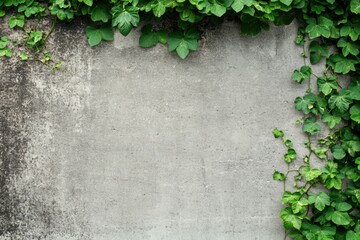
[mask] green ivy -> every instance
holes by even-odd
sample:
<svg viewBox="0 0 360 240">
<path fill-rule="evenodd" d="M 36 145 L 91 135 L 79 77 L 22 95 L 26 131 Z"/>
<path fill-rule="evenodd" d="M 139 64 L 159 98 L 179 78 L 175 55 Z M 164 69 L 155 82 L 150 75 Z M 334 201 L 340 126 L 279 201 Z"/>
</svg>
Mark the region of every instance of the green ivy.
<svg viewBox="0 0 360 240">
<path fill-rule="evenodd" d="M 11 39 L 7 36 L 0 36 L 0 57 L 15 57 L 22 61 L 36 60 L 49 65 L 55 70 L 61 67 L 62 62 L 55 62 L 46 48 L 46 42 L 58 21 L 70 22 L 79 17 L 87 18 L 89 23 L 85 30 L 89 45 L 93 47 L 104 41 L 112 41 L 116 30 L 126 37 L 137 26 L 142 25 L 139 46 L 146 48 L 161 44 L 167 45 L 169 52 L 174 52 L 184 60 L 192 51 L 196 51 L 204 29 L 222 22 L 226 18 L 233 19 L 239 22 L 240 30 L 244 35 L 256 35 L 263 30 L 269 30 L 270 24 L 278 25 L 289 24 L 296 18 L 300 25 L 295 43 L 303 47 L 304 64 L 292 73 L 292 80 L 300 84 L 307 84 L 307 92 L 295 99 L 294 107 L 304 115 L 299 121 L 308 138 L 304 145 L 307 150 L 305 155 L 300 155 L 293 146 L 292 141 L 284 137 L 284 132 L 278 129 L 273 130 L 275 138 L 281 139 L 286 150 L 283 159 L 288 168 L 286 172 L 275 171 L 272 179 L 284 182 L 284 192 L 282 198 L 283 210 L 279 213 L 284 225 L 285 237 L 297 240 L 360 240 L 360 88 L 360 0 L 192 0 L 5 0 L 0 2 L 0 17 L 14 31 L 23 31 L 23 40 Z M 48 19 L 49 14 L 53 19 L 53 24 L 48 33 L 42 29 L 31 29 L 27 23 L 33 19 Z M 311 65 L 319 63 L 325 63 L 325 69 L 319 76 L 315 75 Z M 320 137 L 318 133 L 326 127 L 329 133 L 324 137 Z M 350 80 L 350 84 L 344 84 L 338 80 L 344 77 Z M 315 168 L 313 161 L 320 161 L 322 167 Z M 25 46 L 25 49 L 17 50 L 17 46 Z M 292 188 L 288 190 L 288 183 L 292 183 Z"/>
</svg>

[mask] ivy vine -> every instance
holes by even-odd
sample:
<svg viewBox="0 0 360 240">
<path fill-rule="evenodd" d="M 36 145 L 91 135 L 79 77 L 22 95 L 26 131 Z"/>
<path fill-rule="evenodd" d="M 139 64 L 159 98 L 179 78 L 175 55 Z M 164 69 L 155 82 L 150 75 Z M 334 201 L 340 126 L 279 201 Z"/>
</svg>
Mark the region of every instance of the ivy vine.
<svg viewBox="0 0 360 240">
<path fill-rule="evenodd" d="M 284 159 L 287 169 L 285 173 L 274 171 L 273 179 L 284 182 L 284 190 L 282 201 L 284 207 L 280 214 L 285 230 L 285 239 L 290 238 L 297 240 L 360 240 L 360 72 L 360 0 L 199 0 L 2 0 L 0 4 L 0 18 L 7 22 L 8 28 L 23 32 L 22 39 L 11 39 L 0 32 L 0 57 L 17 58 L 22 61 L 34 60 L 51 65 L 53 69 L 61 68 L 61 62 L 54 61 L 51 55 L 46 49 L 46 42 L 59 21 L 70 22 L 79 17 L 87 18 L 89 23 L 85 31 L 89 45 L 93 47 L 104 41 L 111 41 L 114 37 L 114 29 L 126 36 L 142 22 L 142 27 L 138 45 L 145 48 L 161 44 L 167 45 L 170 52 L 175 51 L 180 58 L 185 59 L 192 51 L 196 51 L 204 29 L 211 25 L 215 25 L 227 18 L 240 22 L 240 31 L 245 35 L 256 35 L 262 30 L 269 30 L 269 24 L 280 25 L 289 24 L 296 18 L 300 25 L 295 43 L 303 47 L 304 64 L 292 73 L 292 80 L 300 84 L 307 83 L 307 90 L 305 94 L 296 98 L 294 103 L 296 109 L 305 115 L 298 122 L 308 137 L 304 145 L 308 153 L 300 157 L 291 142 L 279 128 L 273 131 L 274 137 L 282 140 L 286 149 Z M 52 17 L 52 28 L 48 31 L 28 25 L 29 20 L 41 21 Z M 325 58 L 325 68 L 320 77 L 314 74 L 311 65 L 318 63 Z M 314 167 L 315 158 L 321 162 L 322 167 Z M 318 133 L 325 130 L 329 132 L 325 137 L 320 137 Z M 346 84 L 338 79 L 345 78 L 350 81 Z M 288 189 L 291 182 L 292 188 Z"/>
</svg>

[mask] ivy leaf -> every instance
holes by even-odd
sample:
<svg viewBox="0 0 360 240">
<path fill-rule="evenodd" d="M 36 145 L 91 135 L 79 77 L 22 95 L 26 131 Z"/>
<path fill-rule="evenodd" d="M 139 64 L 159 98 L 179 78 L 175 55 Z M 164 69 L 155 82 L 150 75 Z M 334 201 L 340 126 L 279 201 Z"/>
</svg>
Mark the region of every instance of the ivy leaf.
<svg viewBox="0 0 360 240">
<path fill-rule="evenodd" d="M 355 66 L 356 63 L 358 63 L 358 61 L 354 59 L 349 59 L 340 54 L 336 54 L 327 59 L 327 63 L 333 68 L 335 73 L 339 73 L 346 74 L 350 72 L 351 71 L 356 71 Z"/>
<path fill-rule="evenodd" d="M 2 38 L 1 36 L 0 43 L 0 49 L 2 49 L 6 48 L 7 45 L 9 40 L 8 36 L 3 36 Z"/>
<path fill-rule="evenodd" d="M 321 5 L 315 5 L 311 6 L 311 12 L 315 12 L 318 16 L 319 15 L 324 11 L 325 11 L 325 7 Z"/>
<path fill-rule="evenodd" d="M 18 56 L 22 59 L 21 60 L 25 61 L 29 59 L 29 57 L 27 53 L 22 53 Z"/>
<path fill-rule="evenodd" d="M 283 131 L 278 129 L 274 129 L 273 132 L 274 137 L 277 138 L 282 138 L 284 135 Z"/>
<path fill-rule="evenodd" d="M 323 93 L 326 97 L 328 95 L 333 91 L 331 90 L 336 90 L 338 87 L 338 85 L 336 77 L 332 76 L 328 77 L 319 77 L 317 80 L 317 84 L 319 91 Z"/>
<path fill-rule="evenodd" d="M 360 142 L 359 140 L 355 138 L 355 139 L 350 140 L 346 141 L 343 141 L 343 145 L 347 150 L 350 155 L 350 156 L 354 157 L 357 152 L 360 152 Z"/>
<path fill-rule="evenodd" d="M 360 33 L 360 25 L 356 24 L 347 23 L 347 24 L 343 26 L 340 30 L 340 34 L 342 37 L 347 36 L 349 36 L 352 41 L 356 41 L 359 37 Z"/>
<path fill-rule="evenodd" d="M 231 6 L 232 9 L 237 13 L 241 11 L 244 7 L 245 5 L 243 1 L 244 0 L 234 0 L 234 1 Z"/>
<path fill-rule="evenodd" d="M 0 18 L 4 16 L 5 16 L 6 12 L 5 14 L 5 10 L 1 9 L 0 10 Z"/>
<path fill-rule="evenodd" d="M 97 21 L 101 21 L 105 23 L 108 22 L 111 17 L 111 16 L 107 9 L 104 5 L 98 4 L 100 5 L 97 5 L 93 8 L 92 9 L 90 13 L 91 17 L 91 20 L 95 22 Z"/>
<path fill-rule="evenodd" d="M 357 86 L 351 86 L 349 89 L 350 92 L 349 97 L 353 100 L 360 100 L 360 85 L 355 85 Z"/>
<path fill-rule="evenodd" d="M 316 156 L 317 156 L 321 159 L 326 159 L 327 157 L 326 152 L 327 154 L 327 149 L 325 149 L 327 148 L 317 147 L 314 152 Z"/>
<path fill-rule="evenodd" d="M 336 160 L 340 160 L 344 158 L 346 155 L 346 153 L 342 147 L 338 145 L 334 145 L 331 150 L 333 156 Z"/>
<path fill-rule="evenodd" d="M 273 173 L 273 180 L 277 180 L 282 181 L 286 179 L 285 175 L 283 173 L 276 171 Z"/>
<path fill-rule="evenodd" d="M 304 222 L 302 226 L 302 232 L 306 238 L 306 239 L 311 240 L 334 240 L 334 236 L 336 233 L 336 228 L 334 227 L 321 226 L 321 227 L 317 225 L 308 223 L 309 222 Z M 299 240 L 303 240 L 304 239 L 303 237 Z"/>
<path fill-rule="evenodd" d="M 303 66 L 299 69 L 301 70 L 295 70 L 293 73 L 291 79 L 301 84 L 304 80 L 309 80 L 311 76 L 312 72 L 312 69 L 310 67 L 306 66 Z"/>
<path fill-rule="evenodd" d="M 291 148 L 293 145 L 292 141 L 288 139 L 283 139 L 284 144 L 289 148 Z"/>
<path fill-rule="evenodd" d="M 352 208 L 352 207 L 349 203 L 345 202 L 339 202 L 338 204 L 337 202 L 335 206 L 336 210 L 337 210 L 341 212 L 346 212 Z"/>
<path fill-rule="evenodd" d="M 350 116 L 352 120 L 358 123 L 360 123 L 360 103 L 358 103 L 354 105 L 350 108 Z"/>
<path fill-rule="evenodd" d="M 320 131 L 321 130 L 321 126 L 320 125 L 316 123 L 316 119 L 314 117 L 310 117 L 306 119 L 305 119 L 303 127 L 303 131 L 308 133 L 312 135 L 313 135 Z"/>
<path fill-rule="evenodd" d="M 331 218 L 332 222 L 338 225 L 344 225 L 342 226 L 349 225 L 351 221 L 351 217 L 345 212 L 335 211 L 331 214 Z"/>
<path fill-rule="evenodd" d="M 69 21 L 73 19 L 74 17 L 74 11 L 72 9 L 68 8 L 62 8 L 58 5 L 52 5 L 54 6 L 50 6 L 49 9 L 50 10 L 52 15 L 56 15 L 58 19 L 63 20 L 67 20 Z"/>
<path fill-rule="evenodd" d="M 333 109 L 336 107 L 340 112 L 344 113 L 349 107 L 352 101 L 349 96 L 349 92 L 345 90 L 343 90 L 338 94 L 332 95 L 328 100 L 330 108 Z"/>
<path fill-rule="evenodd" d="M 215 0 L 214 3 L 211 7 L 210 9 L 211 13 L 218 17 L 222 17 L 226 12 L 226 7 L 223 6 L 217 3 L 216 2 Z"/>
<path fill-rule="evenodd" d="M 139 45 L 142 47 L 146 48 L 151 47 L 157 44 L 158 42 L 165 43 L 167 42 L 167 35 L 165 31 L 155 31 L 152 27 L 151 25 L 146 25 L 141 29 L 142 34 L 139 39 Z"/>
<path fill-rule="evenodd" d="M 357 167 L 359 171 L 360 169 L 360 157 L 357 157 L 355 160 L 355 164 L 356 164 L 359 166 Z"/>
<path fill-rule="evenodd" d="M 94 46 L 98 45 L 102 40 L 110 41 L 113 40 L 114 36 L 113 29 L 110 27 L 106 26 L 102 26 L 98 27 L 88 26 L 86 29 L 86 35 L 88 39 L 88 42 L 90 46 Z"/>
<path fill-rule="evenodd" d="M 295 104 L 295 109 L 304 113 L 305 114 L 309 114 L 314 107 L 317 99 L 317 96 L 314 94 L 311 93 L 306 95 L 303 98 L 299 97 L 296 98 L 294 102 Z"/>
<path fill-rule="evenodd" d="M 12 50 L 10 48 L 6 48 L 4 49 L 0 49 L 0 57 L 4 57 L 3 56 L 10 58 L 12 55 Z"/>
<path fill-rule="evenodd" d="M 289 208 L 285 208 L 281 211 L 280 215 L 282 220 L 283 220 L 284 226 L 287 229 L 294 228 L 298 230 L 300 230 L 302 223 L 302 218 L 292 213 L 292 210 Z"/>
<path fill-rule="evenodd" d="M 191 49 L 193 51 L 197 50 L 198 46 L 198 39 L 200 39 L 201 35 L 200 31 L 194 30 L 190 30 L 182 34 L 179 32 L 174 32 L 169 35 L 168 44 L 168 49 L 170 52 L 176 50 L 177 53 L 180 58 L 185 59 L 188 55 Z"/>
<path fill-rule="evenodd" d="M 291 163 L 295 158 L 296 160 L 297 155 L 295 150 L 291 148 L 290 148 L 284 156 L 284 159 L 286 163 Z"/>
<path fill-rule="evenodd" d="M 334 188 L 338 190 L 341 190 L 342 184 L 342 182 L 340 178 L 336 177 L 332 178 L 330 178 L 326 180 L 325 185 L 328 189 Z"/>
<path fill-rule="evenodd" d="M 312 193 L 310 194 L 308 199 L 310 204 L 314 204 L 315 208 L 319 210 L 319 211 L 323 211 L 325 208 L 325 206 L 329 206 L 330 204 L 330 198 L 327 194 L 323 192 L 320 192 L 316 195 Z"/>
<path fill-rule="evenodd" d="M 333 22 L 329 19 L 325 17 L 321 16 L 318 19 L 318 24 L 317 24 L 315 19 L 313 18 L 309 19 L 308 24 L 305 30 L 309 35 L 310 39 L 318 38 L 318 37 L 322 36 L 328 38 L 329 38 L 331 33 L 330 29 L 333 25 Z"/>
<path fill-rule="evenodd" d="M 283 194 L 282 200 L 282 204 L 292 204 L 299 200 L 301 198 L 301 194 L 297 192 L 293 193 L 289 192 L 290 191 L 285 191 Z"/>
<path fill-rule="evenodd" d="M 27 43 L 31 49 L 32 48 L 33 48 L 40 45 L 42 41 L 43 36 L 43 32 L 37 31 L 32 31 L 34 32 L 30 32 L 27 42 Z"/>
<path fill-rule="evenodd" d="M 308 199 L 307 199 L 303 197 L 298 201 L 294 202 L 291 206 L 292 210 L 294 214 L 303 213 L 306 211 L 306 206 L 310 205 L 309 204 Z"/>
<path fill-rule="evenodd" d="M 78 0 L 79 2 L 83 2 L 84 3 L 88 6 L 92 6 L 93 2 L 93 0 Z"/>
<path fill-rule="evenodd" d="M 356 240 L 360 239 L 360 231 L 356 233 L 350 230 L 346 233 L 346 240 Z"/>
<path fill-rule="evenodd" d="M 357 56 L 359 54 L 359 50 L 360 46 L 357 44 L 352 42 L 346 41 L 346 39 L 345 38 L 341 38 L 338 42 L 337 46 L 342 48 L 342 52 L 345 57 L 351 54 L 355 56 Z"/>
<path fill-rule="evenodd" d="M 325 123 L 327 123 L 329 128 L 332 129 L 338 124 L 341 122 L 341 114 L 335 113 L 336 114 L 331 114 L 327 112 L 324 112 L 322 116 L 322 121 Z"/>
<path fill-rule="evenodd" d="M 322 173 L 319 169 L 313 168 L 311 168 L 308 166 L 302 168 L 302 173 L 304 174 L 306 181 L 311 181 L 315 179 L 321 175 Z"/>
<path fill-rule="evenodd" d="M 156 1 L 154 5 L 152 6 L 153 14 L 157 17 L 159 18 L 160 17 L 165 14 L 166 10 L 166 6 L 165 5 L 162 1 Z"/>
<path fill-rule="evenodd" d="M 113 27 L 117 27 L 122 35 L 126 36 L 129 34 L 133 27 L 137 27 L 140 20 L 139 13 L 139 9 L 134 7 L 132 7 L 122 8 L 121 6 L 117 6 L 112 8 L 111 12 L 113 17 L 112 21 L 112 25 Z"/>
<path fill-rule="evenodd" d="M 360 0 L 351 0 L 350 3 L 350 9 L 353 13 L 360 14 Z"/>
<path fill-rule="evenodd" d="M 287 6 L 290 6 L 293 1 L 294 0 L 281 0 L 279 1 Z"/>
<path fill-rule="evenodd" d="M 310 60 L 311 64 L 316 64 L 320 61 L 322 57 L 327 57 L 329 53 L 328 48 L 325 46 L 320 45 L 317 41 L 312 41 L 309 46 Z"/>
<path fill-rule="evenodd" d="M 10 29 L 11 28 L 13 28 L 17 26 L 21 28 L 23 28 L 24 27 L 25 19 L 24 15 L 21 14 L 21 15 L 14 16 L 10 17 L 8 21 Z"/>
</svg>

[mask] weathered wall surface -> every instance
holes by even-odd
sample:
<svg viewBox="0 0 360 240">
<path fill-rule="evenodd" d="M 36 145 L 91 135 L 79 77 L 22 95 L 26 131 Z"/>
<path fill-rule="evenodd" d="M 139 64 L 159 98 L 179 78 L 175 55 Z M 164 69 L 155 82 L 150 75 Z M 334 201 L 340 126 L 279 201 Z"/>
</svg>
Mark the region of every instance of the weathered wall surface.
<svg viewBox="0 0 360 240">
<path fill-rule="evenodd" d="M 126 38 L 116 35 L 115 41 L 92 49 L 87 46 L 82 28 L 63 27 L 57 30 L 50 42 L 54 55 L 64 58 L 64 67 L 57 73 L 37 63 L 16 63 L 1 59 L 0 78 L 1 113 L 0 172 L 0 239 L 17 239 L 168 240 L 279 240 L 284 236 L 279 214 L 282 185 L 271 180 L 275 168 L 284 169 L 282 158 L 284 149 L 280 143 L 274 140 L 271 132 L 274 127 L 280 127 L 290 134 L 299 147 L 303 137 L 295 122 L 300 116 L 293 108 L 293 100 L 304 92 L 304 88 L 289 81 L 291 72 L 302 64 L 301 49 L 293 46 L 297 28 L 293 25 L 278 28 L 254 38 L 241 37 L 235 24 L 227 23 L 217 30 L 206 33 L 199 52 L 192 54 L 185 62 L 168 53 L 163 45 L 144 50 L 137 46 L 138 31 Z"/>
</svg>

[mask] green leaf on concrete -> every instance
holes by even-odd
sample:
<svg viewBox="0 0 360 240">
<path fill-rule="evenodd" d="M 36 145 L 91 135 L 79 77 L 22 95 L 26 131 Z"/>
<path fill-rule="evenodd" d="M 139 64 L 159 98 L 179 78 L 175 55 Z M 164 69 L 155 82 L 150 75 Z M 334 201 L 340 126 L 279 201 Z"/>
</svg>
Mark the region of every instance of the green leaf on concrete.
<svg viewBox="0 0 360 240">
<path fill-rule="evenodd" d="M 21 60 L 25 61 L 29 59 L 29 57 L 27 53 L 21 53 L 19 56 Z"/>
<path fill-rule="evenodd" d="M 316 19 L 312 18 L 309 19 L 307 23 L 308 23 L 306 28 L 305 30 L 307 34 L 308 32 L 310 39 L 312 39 L 317 38 L 321 36 L 328 38 L 330 37 L 331 33 L 331 27 L 333 26 L 333 22 L 329 19 L 325 17 L 321 16 L 318 18 L 318 22 L 317 24 Z"/>
<path fill-rule="evenodd" d="M 295 158 L 296 160 L 297 155 L 295 150 L 291 148 L 290 148 L 284 156 L 284 159 L 286 163 L 291 163 Z"/>
<path fill-rule="evenodd" d="M 352 101 L 349 95 L 349 92 L 345 90 L 342 90 L 339 94 L 335 94 L 330 97 L 328 101 L 331 109 L 337 108 L 342 113 L 349 109 L 349 105 L 350 105 Z"/>
<path fill-rule="evenodd" d="M 305 80 L 309 80 L 311 76 L 312 72 L 312 69 L 310 67 L 306 66 L 303 66 L 299 69 L 301 70 L 295 70 L 292 75 L 292 80 L 297 81 L 295 82 L 301 83 Z"/>
<path fill-rule="evenodd" d="M 322 173 L 319 169 L 313 168 L 311 168 L 308 166 L 302 168 L 302 172 L 306 180 L 307 181 L 311 181 L 315 179 L 321 175 Z"/>
<path fill-rule="evenodd" d="M 360 45 L 351 41 L 347 41 L 345 38 L 341 38 L 338 42 L 337 46 L 341 48 L 342 48 L 342 52 L 345 57 L 349 55 L 350 54 L 356 56 L 359 54 Z"/>
<path fill-rule="evenodd" d="M 103 5 L 99 4 L 100 5 L 97 5 L 93 8 L 92 9 L 90 13 L 91 15 L 91 20 L 95 22 L 97 21 L 101 21 L 105 23 L 109 21 L 111 18 L 111 14 L 109 13 L 107 8 Z"/>
<path fill-rule="evenodd" d="M 327 46 L 320 45 L 319 42 L 315 41 L 312 41 L 309 46 L 310 60 L 311 64 L 316 64 L 320 61 L 322 57 L 326 57 L 330 54 L 329 53 Z"/>
<path fill-rule="evenodd" d="M 282 200 L 282 204 L 292 204 L 299 200 L 301 198 L 301 194 L 297 192 L 293 193 L 292 193 L 289 191 L 285 191 L 283 194 Z"/>
<path fill-rule="evenodd" d="M 294 214 L 303 213 L 306 211 L 306 206 L 310 205 L 309 204 L 308 199 L 307 199 L 303 197 L 299 199 L 299 201 L 294 202 L 291 206 L 291 208 Z"/>
<path fill-rule="evenodd" d="M 200 39 L 201 35 L 200 31 L 194 30 L 189 30 L 183 34 L 179 32 L 174 32 L 169 35 L 168 42 L 168 49 L 170 52 L 176 50 L 177 53 L 180 58 L 185 59 L 188 55 L 191 49 L 193 51 L 197 50 L 198 46 L 198 39 Z"/>
<path fill-rule="evenodd" d="M 273 173 L 273 180 L 277 180 L 282 181 L 286 179 L 285 175 L 283 173 L 276 171 Z"/>
<path fill-rule="evenodd" d="M 90 46 L 95 46 L 99 44 L 102 40 L 110 41 L 113 40 L 114 36 L 113 30 L 111 27 L 107 26 L 93 27 L 95 26 L 88 26 L 86 29 L 86 35 L 88 39 L 88 42 Z"/>
<path fill-rule="evenodd" d="M 120 6 L 117 6 L 112 8 L 111 12 L 113 17 L 112 21 L 112 25 L 113 27 L 117 27 L 122 35 L 127 36 L 133 28 L 138 26 L 140 20 L 139 13 L 139 9 L 134 7 L 130 7 L 124 8 Z"/>
<path fill-rule="evenodd" d="M 281 211 L 280 216 L 283 221 L 284 227 L 287 229 L 294 228 L 298 230 L 300 230 L 302 223 L 302 219 L 300 216 L 293 214 L 292 210 L 289 208 L 285 208 Z"/>
<path fill-rule="evenodd" d="M 330 198 L 327 194 L 323 192 L 319 192 L 318 194 L 314 194 L 312 193 L 310 194 L 308 199 L 310 204 L 314 204 L 315 208 L 319 210 L 319 211 L 323 211 L 325 208 L 325 206 L 329 206 L 330 204 Z"/>
<path fill-rule="evenodd" d="M 278 129 L 274 129 L 273 132 L 274 137 L 277 138 L 282 138 L 284 135 L 283 131 Z"/>
<path fill-rule="evenodd" d="M 336 77 L 332 76 L 328 77 L 319 77 L 317 80 L 317 84 L 319 91 L 323 93 L 325 96 L 330 94 L 333 90 L 335 90 L 339 87 L 337 81 Z"/>
<path fill-rule="evenodd" d="M 335 127 L 335 126 L 341 122 L 341 116 L 342 114 L 337 113 L 339 112 L 334 111 L 334 114 L 330 114 L 329 112 L 324 112 L 322 116 L 322 121 L 325 123 L 327 123 L 329 128 L 331 129 Z"/>
<path fill-rule="evenodd" d="M 321 130 L 321 126 L 320 125 L 316 123 L 316 118 L 312 117 L 308 117 L 310 118 L 305 119 L 303 126 L 303 131 L 308 133 L 312 135 L 313 135 L 320 131 Z"/>
<path fill-rule="evenodd" d="M 24 15 L 20 14 L 20 15 L 10 17 L 8 21 L 10 29 L 11 28 L 15 28 L 17 26 L 21 28 L 23 28 L 25 23 L 25 19 Z"/>
</svg>

